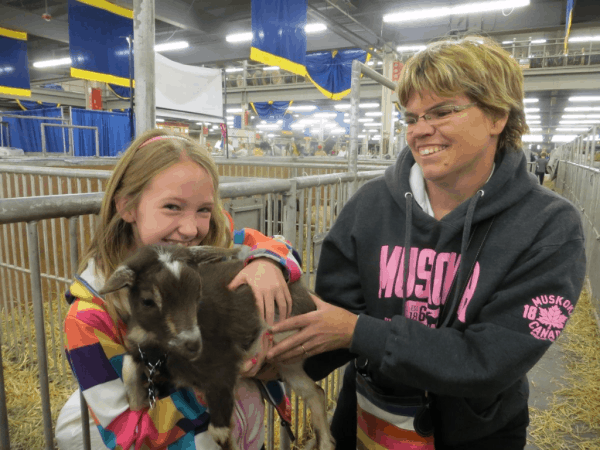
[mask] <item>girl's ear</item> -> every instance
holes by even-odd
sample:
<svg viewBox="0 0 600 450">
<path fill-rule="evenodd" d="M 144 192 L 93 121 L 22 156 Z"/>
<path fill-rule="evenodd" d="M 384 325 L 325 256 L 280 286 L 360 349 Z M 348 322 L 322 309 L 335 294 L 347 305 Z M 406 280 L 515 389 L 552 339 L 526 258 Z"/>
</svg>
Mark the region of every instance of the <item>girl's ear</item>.
<svg viewBox="0 0 600 450">
<path fill-rule="evenodd" d="M 492 127 L 491 131 L 492 135 L 500 135 L 503 131 L 507 123 L 509 115 L 510 114 L 506 113 L 505 114 L 496 119 L 492 120 Z"/>
<path fill-rule="evenodd" d="M 135 215 L 133 210 L 126 210 L 126 206 L 128 199 L 127 197 L 122 197 L 124 198 L 115 199 L 115 205 L 118 213 L 125 222 L 131 223 L 135 222 Z"/>
</svg>

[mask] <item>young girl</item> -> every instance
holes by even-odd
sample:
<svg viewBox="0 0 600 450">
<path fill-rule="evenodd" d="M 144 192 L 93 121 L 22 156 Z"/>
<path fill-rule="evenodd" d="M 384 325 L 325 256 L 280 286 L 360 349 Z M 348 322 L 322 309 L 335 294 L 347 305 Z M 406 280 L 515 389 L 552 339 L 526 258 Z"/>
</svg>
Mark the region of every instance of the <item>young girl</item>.
<svg viewBox="0 0 600 450">
<path fill-rule="evenodd" d="M 78 275 L 66 295 L 71 305 L 65 320 L 66 354 L 90 411 L 90 430 L 93 449 L 218 449 L 207 431 L 210 416 L 201 399 L 191 390 L 167 388 L 160 393 L 153 408 L 135 411 L 129 409 L 121 375 L 123 355 L 128 352 L 123 339 L 128 329 L 111 294 L 102 298 L 97 294 L 108 277 L 127 256 L 141 246 L 152 244 L 210 245 L 228 247 L 238 243 L 251 248 L 246 266 L 230 284 L 231 290 L 244 283 L 249 284 L 268 323 L 272 324 L 274 304 L 278 305 L 284 317 L 291 308 L 291 298 L 285 280 L 294 281 L 300 277 L 301 270 L 291 247 L 282 237 L 268 238 L 255 230 L 247 229 L 234 232 L 230 217 L 223 211 L 218 192 L 218 171 L 207 151 L 189 138 L 173 135 L 161 130 L 152 130 L 137 138 L 119 161 L 108 183 L 100 213 L 100 225 L 83 258 Z M 262 448 L 264 439 L 264 403 L 255 382 L 243 378 L 239 386 L 234 415 L 234 436 L 240 448 L 258 450 Z M 56 428 L 57 441 L 61 450 L 82 449 L 80 397 L 79 389 L 71 397 L 61 411 Z M 253 358 L 245 364 L 245 376 L 254 376 L 260 364 Z"/>
</svg>

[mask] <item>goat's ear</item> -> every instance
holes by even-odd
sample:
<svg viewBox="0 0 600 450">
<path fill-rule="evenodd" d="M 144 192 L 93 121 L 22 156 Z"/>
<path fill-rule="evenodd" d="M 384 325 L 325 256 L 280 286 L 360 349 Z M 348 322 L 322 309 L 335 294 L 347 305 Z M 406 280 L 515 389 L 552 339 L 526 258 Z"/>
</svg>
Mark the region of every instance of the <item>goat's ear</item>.
<svg viewBox="0 0 600 450">
<path fill-rule="evenodd" d="M 129 286 L 132 286 L 135 280 L 135 273 L 132 269 L 125 265 L 120 265 L 115 271 L 108 279 L 105 284 L 99 292 L 100 296 L 101 295 L 114 292 Z"/>
<path fill-rule="evenodd" d="M 225 248 L 210 246 L 196 246 L 194 247 L 189 247 L 189 251 L 190 251 L 192 255 L 192 259 L 195 264 L 205 264 L 217 262 L 221 261 L 223 258 L 237 255 L 239 248 Z"/>
</svg>

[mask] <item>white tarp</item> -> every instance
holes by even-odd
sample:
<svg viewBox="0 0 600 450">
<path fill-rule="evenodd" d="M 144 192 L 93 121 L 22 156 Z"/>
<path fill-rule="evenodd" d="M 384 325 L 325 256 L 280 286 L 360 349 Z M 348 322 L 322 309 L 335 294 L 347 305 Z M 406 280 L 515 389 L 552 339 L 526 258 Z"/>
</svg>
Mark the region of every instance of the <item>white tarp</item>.
<svg viewBox="0 0 600 450">
<path fill-rule="evenodd" d="M 223 117 L 222 76 L 220 70 L 186 65 L 175 62 L 155 52 L 155 88 L 156 112 L 158 116 L 162 114 L 167 116 L 185 119 L 198 120 Z"/>
</svg>

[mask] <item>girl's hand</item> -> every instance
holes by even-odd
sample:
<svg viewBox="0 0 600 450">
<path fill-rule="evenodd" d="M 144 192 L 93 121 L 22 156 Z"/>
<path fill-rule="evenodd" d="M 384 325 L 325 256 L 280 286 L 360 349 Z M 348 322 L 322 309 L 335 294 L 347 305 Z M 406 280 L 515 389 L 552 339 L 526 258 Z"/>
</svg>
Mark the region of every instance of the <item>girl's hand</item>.
<svg viewBox="0 0 600 450">
<path fill-rule="evenodd" d="M 261 338 L 260 347 L 257 353 L 253 355 L 244 362 L 240 371 L 240 375 L 243 377 L 251 378 L 256 376 L 260 372 L 265 361 L 266 355 L 273 345 L 273 335 L 269 330 L 263 333 Z"/>
<path fill-rule="evenodd" d="M 301 361 L 309 356 L 341 348 L 349 348 L 357 321 L 358 316 L 342 308 L 337 307 L 323 301 L 315 295 L 311 295 L 317 307 L 316 311 L 290 318 L 275 325 L 271 330 L 273 334 L 293 330 L 299 330 L 297 333 L 285 339 L 273 347 L 267 354 L 267 361 L 289 364 Z"/>
<path fill-rule="evenodd" d="M 279 311 L 279 316 L 281 320 L 287 318 L 292 306 L 292 301 L 291 296 L 280 266 L 275 262 L 267 258 L 259 258 L 253 260 L 241 271 L 236 276 L 229 285 L 227 289 L 234 290 L 243 284 L 248 284 L 252 290 L 258 306 L 261 316 L 264 317 L 268 325 L 272 326 L 274 322 L 274 304 L 277 304 Z"/>
</svg>

